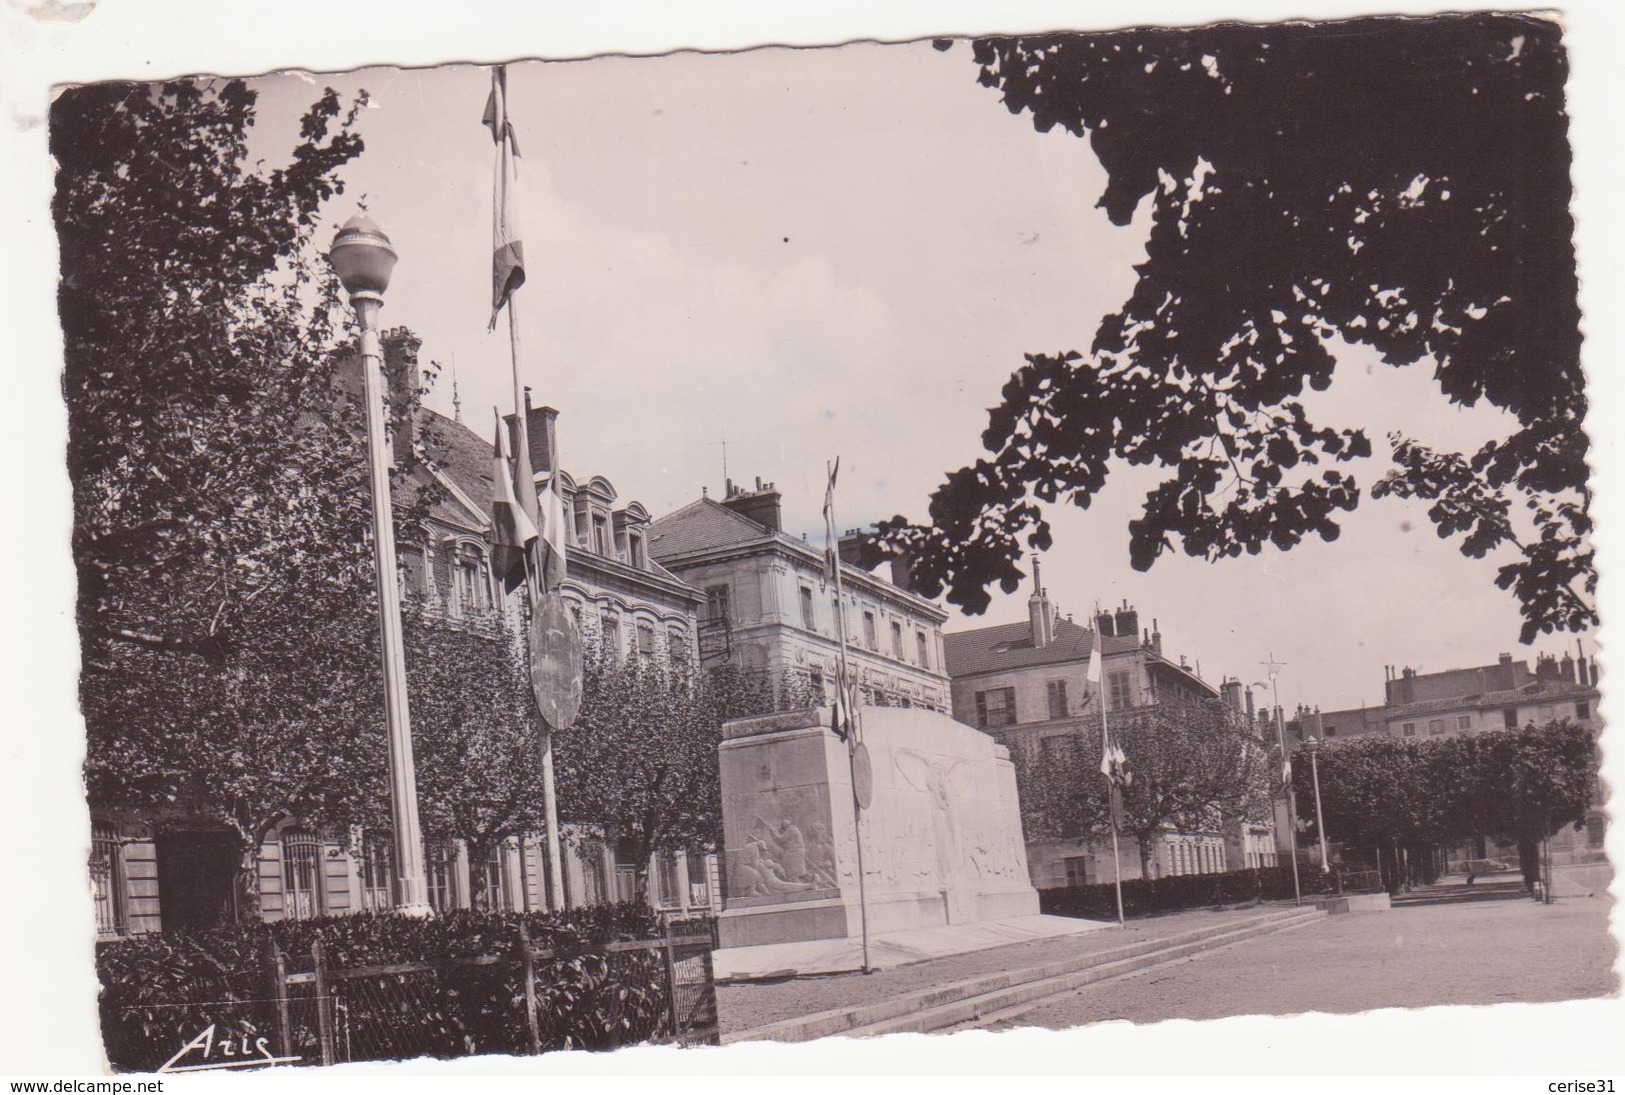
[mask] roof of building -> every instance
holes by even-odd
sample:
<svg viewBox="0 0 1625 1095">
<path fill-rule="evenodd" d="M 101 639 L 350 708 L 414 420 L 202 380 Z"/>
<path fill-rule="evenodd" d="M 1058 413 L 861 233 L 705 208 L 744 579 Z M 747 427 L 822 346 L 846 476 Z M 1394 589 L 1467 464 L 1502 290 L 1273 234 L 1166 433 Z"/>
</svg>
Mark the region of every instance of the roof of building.
<svg viewBox="0 0 1625 1095">
<path fill-rule="evenodd" d="M 423 408 L 422 413 L 430 432 L 428 456 L 434 467 L 466 497 L 487 524 L 490 520 L 495 485 L 493 478 L 494 445 L 463 425 L 428 408 Z M 431 517 L 451 525 L 467 525 L 467 513 L 455 497 L 441 497 L 430 511 Z M 651 554 L 646 561 L 647 572 L 671 582 L 681 583 L 681 579 L 654 560 Z M 572 542 L 566 558 L 583 562 L 604 558 L 583 548 L 577 550 Z M 587 484 L 608 483 L 601 477 L 593 476 Z M 637 502 L 629 502 L 627 507 L 640 506 Z"/>
<path fill-rule="evenodd" d="M 954 677 L 1089 660 L 1094 642 L 1094 632 L 1069 620 L 1056 619 L 1053 642 L 1041 647 L 1033 646 L 1031 624 L 1027 621 L 944 634 L 945 665 L 949 676 Z M 1102 651 L 1106 655 L 1141 649 L 1139 636 L 1106 636 Z"/>
<path fill-rule="evenodd" d="M 1385 709 L 1384 714 L 1388 721 L 1456 710 L 1494 708 L 1567 699 L 1580 699 L 1599 696 L 1597 687 L 1559 680 L 1538 680 L 1513 689 L 1436 699 L 1394 706 Z"/>
<path fill-rule="evenodd" d="M 462 424 L 424 407 L 422 413 L 430 434 L 428 455 L 433 464 L 475 505 L 481 517 L 489 521 L 494 491 L 492 475 L 494 449 L 493 442 L 483 439 Z M 452 499 L 442 499 L 431 512 L 432 517 L 449 522 L 467 520 L 460 505 Z"/>
<path fill-rule="evenodd" d="M 758 543 L 778 545 L 804 557 L 819 559 L 824 553 L 801 539 L 770 528 L 708 497 L 703 497 L 651 522 L 648 528 L 649 553 L 668 566 L 679 565 L 684 559 L 711 551 Z M 871 589 L 883 589 L 888 595 L 913 605 L 915 610 L 942 619 L 947 615 L 932 601 L 873 574 L 847 561 L 842 562 L 842 573 L 866 581 Z"/>
<path fill-rule="evenodd" d="M 708 497 L 703 497 L 655 520 L 649 526 L 649 547 L 651 553 L 667 559 L 769 537 L 773 534 L 768 527 L 746 517 Z"/>
</svg>

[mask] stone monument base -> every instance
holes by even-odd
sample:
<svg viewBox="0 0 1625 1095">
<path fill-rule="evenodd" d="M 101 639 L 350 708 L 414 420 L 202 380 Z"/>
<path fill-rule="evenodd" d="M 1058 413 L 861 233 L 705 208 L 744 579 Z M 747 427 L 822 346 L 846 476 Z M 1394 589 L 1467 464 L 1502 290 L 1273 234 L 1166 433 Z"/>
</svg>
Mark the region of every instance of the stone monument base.
<svg viewBox="0 0 1625 1095">
<path fill-rule="evenodd" d="M 1013 773 L 1006 750 L 984 734 L 939 714 L 914 709 L 866 708 L 862 711 L 863 738 L 873 774 L 872 804 L 861 814 L 863 893 L 860 901 L 850 750 L 829 728 L 829 708 L 732 721 L 726 725 L 720 750 L 727 859 L 727 891 L 718 931 L 723 948 L 854 937 L 862 932 L 865 907 L 870 935 L 1038 915 L 1038 898 L 1028 879 Z"/>
</svg>

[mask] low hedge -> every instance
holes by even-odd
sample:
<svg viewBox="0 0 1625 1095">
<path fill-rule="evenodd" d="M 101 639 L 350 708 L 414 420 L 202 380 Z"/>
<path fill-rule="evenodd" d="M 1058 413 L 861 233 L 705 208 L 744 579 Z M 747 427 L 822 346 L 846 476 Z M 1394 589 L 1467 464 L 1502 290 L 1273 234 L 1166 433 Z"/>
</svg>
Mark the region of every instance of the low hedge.
<svg viewBox="0 0 1625 1095">
<path fill-rule="evenodd" d="M 606 1049 L 647 1040 L 668 1013 L 664 961 L 659 951 L 607 953 L 605 943 L 661 938 L 660 922 L 646 904 L 630 902 L 553 913 L 489 914 L 458 910 L 431 919 L 369 914 L 223 926 L 205 930 L 156 933 L 100 943 L 96 951 L 104 1045 L 115 1070 L 153 1071 L 212 1023 L 233 1036 L 266 1037 L 272 1052 L 298 1055 L 313 1063 L 321 1054 L 310 987 L 293 985 L 288 996 L 293 1045 L 281 1045 L 273 972 L 273 944 L 289 974 L 313 970 L 312 945 L 320 940 L 327 970 L 409 963 L 435 964 L 436 973 L 392 974 L 340 986 L 345 1034 L 340 1060 L 530 1052 L 522 970 L 517 959 L 470 965 L 467 959 L 516 956 L 522 921 L 535 948 L 559 952 L 535 967 L 544 1048 Z"/>
<path fill-rule="evenodd" d="M 1130 917 L 1151 915 L 1187 909 L 1249 901 L 1291 899 L 1294 895 L 1292 868 L 1287 865 L 1210 874 L 1199 874 L 1125 880 L 1122 884 L 1124 915 Z M 1116 890 L 1113 882 L 1039 890 L 1041 913 L 1082 918 L 1115 920 L 1117 916 Z M 1300 890 L 1305 895 L 1329 892 L 1333 883 L 1322 871 L 1314 868 L 1300 868 Z"/>
</svg>

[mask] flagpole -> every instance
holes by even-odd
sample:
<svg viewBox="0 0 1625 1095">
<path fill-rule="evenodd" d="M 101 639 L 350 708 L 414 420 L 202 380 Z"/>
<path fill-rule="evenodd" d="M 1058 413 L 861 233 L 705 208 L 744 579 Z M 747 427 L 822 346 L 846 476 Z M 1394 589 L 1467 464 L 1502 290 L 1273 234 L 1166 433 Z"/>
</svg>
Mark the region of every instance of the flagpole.
<svg viewBox="0 0 1625 1095">
<path fill-rule="evenodd" d="M 1108 804 L 1113 846 L 1115 896 L 1120 928 L 1127 930 L 1123 901 L 1118 827 L 1119 827 L 1121 790 L 1116 780 L 1108 773 Z M 1102 648 L 1102 679 L 1098 696 L 1101 713 L 1104 752 L 1110 748 L 1109 730 L 1107 725 L 1106 696 L 1104 685 L 1103 652 Z M 1104 648 L 1098 630 L 1099 626 L 1097 613 L 1096 630 L 1096 643 Z"/>
<path fill-rule="evenodd" d="M 547 893 L 546 904 L 551 909 L 562 909 L 564 905 L 561 850 L 558 828 L 555 775 L 552 745 L 553 730 L 543 717 L 541 740 L 542 787 L 546 828 Z M 510 292 L 505 303 L 508 322 L 516 427 L 516 448 L 523 467 L 530 468 L 528 433 L 528 408 L 524 400 L 519 364 L 521 358 L 519 329 L 516 312 L 517 292 Z M 543 592 L 540 568 L 534 564 L 532 554 L 540 544 L 539 537 L 524 548 L 527 602 L 532 612 L 538 610 Z M 536 511 L 534 472 L 531 468 L 531 481 L 519 484 L 521 504 L 529 511 Z M 551 458 L 556 465 L 558 459 L 554 453 Z"/>
<path fill-rule="evenodd" d="M 861 829 L 861 806 L 858 800 L 855 757 L 860 735 L 860 721 L 856 705 L 852 700 L 851 679 L 846 632 L 846 617 L 839 548 L 834 511 L 834 474 L 839 458 L 833 465 L 826 461 L 827 483 L 826 526 L 835 596 L 835 610 L 839 649 L 838 703 L 848 716 L 847 750 L 851 788 L 859 899 L 863 973 L 871 973 L 869 932 L 867 918 L 866 888 Z"/>
</svg>

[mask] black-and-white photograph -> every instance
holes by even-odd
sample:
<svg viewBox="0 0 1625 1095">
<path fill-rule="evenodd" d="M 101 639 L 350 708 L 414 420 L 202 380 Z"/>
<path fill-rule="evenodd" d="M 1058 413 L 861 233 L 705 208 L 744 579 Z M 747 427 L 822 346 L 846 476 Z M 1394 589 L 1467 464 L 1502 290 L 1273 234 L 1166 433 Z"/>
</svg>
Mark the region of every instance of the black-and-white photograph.
<svg viewBox="0 0 1625 1095">
<path fill-rule="evenodd" d="M 64 983 L 112 1074 L 163 1075 L 471 1058 L 534 1059 L 664 1046 L 725 1069 L 734 1046 L 980 1032 L 992 1056 L 1022 1033 L 1234 1018 L 1617 1002 L 1610 789 L 1602 771 L 1611 674 L 1599 609 L 1600 423 L 1591 405 L 1614 363 L 1593 356 L 1588 250 L 1576 200 L 1571 24 L 1552 10 L 1185 22 L 1077 9 L 1061 24 L 1001 23 L 993 5 L 977 19 L 875 38 L 579 53 L 520 31 L 503 52 L 320 68 L 296 50 L 255 70 L 127 65 L 123 78 L 56 77 L 36 109 L 55 258 L 30 272 L 48 286 L 61 359 L 25 363 L 59 393 L 20 473 L 60 482 L 61 531 L 27 547 L 61 571 L 64 772 L 63 888 L 26 886 L 84 962 Z M 1381 1070 L 1383 1051 L 1341 1025 L 1325 1073 Z M 67 28 L 100 14 L 57 2 L 29 13 Z M 1445 1055 L 1444 1074 L 1475 1074 L 1492 1062 Z"/>
</svg>

